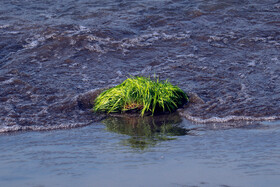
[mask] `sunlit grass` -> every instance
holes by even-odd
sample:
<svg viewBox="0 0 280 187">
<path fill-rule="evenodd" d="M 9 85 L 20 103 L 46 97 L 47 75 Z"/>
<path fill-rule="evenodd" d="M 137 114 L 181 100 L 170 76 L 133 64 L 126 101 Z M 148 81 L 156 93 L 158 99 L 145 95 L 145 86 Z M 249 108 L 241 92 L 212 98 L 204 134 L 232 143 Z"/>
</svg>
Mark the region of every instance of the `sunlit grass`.
<svg viewBox="0 0 280 187">
<path fill-rule="evenodd" d="M 155 112 L 156 113 L 169 111 L 170 112 L 175 111 L 179 107 L 183 105 L 188 102 L 188 98 L 186 94 L 178 87 L 173 85 L 167 81 L 152 80 L 146 77 L 132 77 L 127 79 L 121 84 L 107 90 L 102 93 L 96 98 L 94 107 L 94 111 L 99 112 L 105 112 L 109 113 L 120 112 L 124 112 L 133 110 L 140 111 L 142 116 L 146 113 L 150 112 L 153 116 Z"/>
</svg>

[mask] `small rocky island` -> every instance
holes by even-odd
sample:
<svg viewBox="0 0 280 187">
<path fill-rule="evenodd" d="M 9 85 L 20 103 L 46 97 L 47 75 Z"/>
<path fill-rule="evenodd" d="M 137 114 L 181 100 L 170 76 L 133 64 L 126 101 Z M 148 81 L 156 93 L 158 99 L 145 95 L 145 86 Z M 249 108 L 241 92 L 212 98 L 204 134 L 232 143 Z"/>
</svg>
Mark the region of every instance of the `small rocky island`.
<svg viewBox="0 0 280 187">
<path fill-rule="evenodd" d="M 141 116 L 147 115 L 151 115 L 168 112 L 172 112 L 181 107 L 189 101 L 187 94 L 178 87 L 173 85 L 165 79 L 165 81 L 161 81 L 157 78 L 152 79 L 148 77 L 130 77 L 120 84 L 112 88 L 108 89 L 104 91 L 95 99 L 94 104 L 93 110 L 96 112 L 117 113 L 136 113 L 140 112 Z"/>
</svg>

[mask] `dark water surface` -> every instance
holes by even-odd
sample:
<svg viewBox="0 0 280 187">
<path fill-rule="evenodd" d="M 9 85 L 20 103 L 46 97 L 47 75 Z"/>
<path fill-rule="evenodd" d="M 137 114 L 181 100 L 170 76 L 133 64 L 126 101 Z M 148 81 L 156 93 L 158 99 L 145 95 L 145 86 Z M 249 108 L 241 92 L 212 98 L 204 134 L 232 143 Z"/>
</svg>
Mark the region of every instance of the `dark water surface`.
<svg viewBox="0 0 280 187">
<path fill-rule="evenodd" d="M 39 1 L 25 0 L 21 1 L 1 0 L 0 5 L 0 82 L 1 90 L 0 95 L 1 107 L 0 112 L 1 132 L 30 128 L 51 128 L 87 125 L 97 117 L 78 107 L 75 99 L 80 95 L 93 89 L 105 87 L 119 83 L 125 79 L 129 74 L 149 76 L 154 74 L 158 75 L 163 79 L 168 79 L 186 91 L 196 93 L 206 102 L 186 110 L 184 114 L 187 118 L 200 122 L 211 121 L 225 121 L 229 119 L 251 119 L 262 120 L 279 118 L 280 104 L 280 5 L 279 1 L 136 1 L 74 1 L 66 0 L 55 3 L 51 1 Z"/>
<path fill-rule="evenodd" d="M 280 0 L 261 0 L 213 0 L 187 1 L 173 0 L 149 1 L 145 0 L 131 1 L 116 1 L 62 0 L 58 2 L 53 1 L 17 0 L 0 0 L 0 109 L 1 183 L 6 185 L 10 183 L 18 186 L 22 181 L 26 185 L 67 185 L 74 175 L 78 185 L 83 181 L 85 185 L 94 184 L 121 185 L 142 184 L 141 176 L 147 179 L 151 185 L 161 184 L 211 186 L 223 185 L 244 186 L 264 186 L 268 181 L 271 187 L 279 183 L 279 121 L 269 122 L 280 118 Z M 96 89 L 107 87 L 121 83 L 129 75 L 153 76 L 154 74 L 177 85 L 185 91 L 197 96 L 196 102 L 179 111 L 181 117 L 163 117 L 162 120 L 131 121 L 113 117 L 100 122 L 105 116 L 93 114 L 90 110 L 90 101 Z M 66 129 L 57 131 L 35 132 L 31 130 L 53 130 Z M 47 180 L 45 176 L 52 177 L 54 182 Z M 122 176 L 114 175 L 119 169 Z M 104 180 L 105 173 L 111 180 Z M 158 176 L 164 176 L 160 181 Z"/>
</svg>

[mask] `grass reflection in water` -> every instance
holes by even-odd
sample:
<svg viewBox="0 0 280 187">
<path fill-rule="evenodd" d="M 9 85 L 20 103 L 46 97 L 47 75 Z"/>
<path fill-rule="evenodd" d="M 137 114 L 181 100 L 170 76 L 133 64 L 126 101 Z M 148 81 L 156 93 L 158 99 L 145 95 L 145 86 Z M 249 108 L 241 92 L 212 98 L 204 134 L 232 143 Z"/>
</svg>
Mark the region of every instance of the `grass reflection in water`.
<svg viewBox="0 0 280 187">
<path fill-rule="evenodd" d="M 181 122 L 182 120 L 178 114 L 174 113 L 175 114 L 152 116 L 147 116 L 143 117 L 127 115 L 123 116 L 111 116 L 102 121 L 106 125 L 106 129 L 111 132 L 128 135 L 130 136 L 128 139 L 122 142 L 125 145 L 131 146 L 133 148 L 144 150 L 144 149 L 157 144 L 158 142 L 163 141 L 172 140 L 176 139 L 176 136 L 182 136 L 188 134 L 189 130 L 182 127 Z"/>
</svg>

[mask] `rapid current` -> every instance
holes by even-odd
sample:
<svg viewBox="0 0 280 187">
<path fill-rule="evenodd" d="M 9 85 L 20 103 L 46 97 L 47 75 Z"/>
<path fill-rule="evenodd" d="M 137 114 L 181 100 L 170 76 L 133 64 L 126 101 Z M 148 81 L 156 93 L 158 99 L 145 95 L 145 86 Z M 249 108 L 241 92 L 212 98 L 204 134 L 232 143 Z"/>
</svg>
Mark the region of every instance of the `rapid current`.
<svg viewBox="0 0 280 187">
<path fill-rule="evenodd" d="M 40 1 L 34 0 L 0 0 L 0 133 L 21 130 L 44 130 L 84 126 L 104 118 L 90 111 L 91 106 L 87 104 L 95 90 L 118 84 L 130 76 L 158 76 L 163 80 L 167 79 L 187 92 L 197 96 L 200 102 L 194 103 L 180 111 L 181 116 L 198 123 L 273 120 L 280 118 L 280 0 L 222 0 L 201 0 L 197 1 L 169 0 L 155 1 L 139 0 L 135 1 L 63 0 L 55 2 L 51 0 Z"/>
<path fill-rule="evenodd" d="M 280 21 L 280 0 L 99 0 L 0 0 L 0 186 L 18 187 L 71 186 L 146 186 L 177 187 L 181 186 L 218 187 L 240 186 L 265 187 L 279 187 L 280 181 Z M 99 114 L 92 112 L 93 101 L 100 91 L 118 84 L 131 76 L 157 76 L 161 80 L 167 80 L 183 89 L 190 97 L 190 102 L 172 114 L 140 117 L 131 115 L 125 116 Z"/>
</svg>

